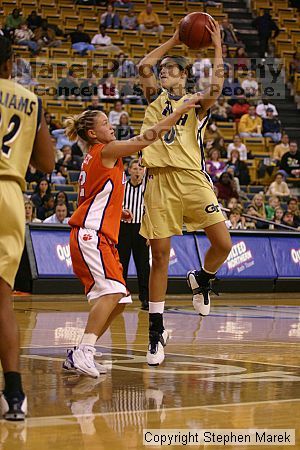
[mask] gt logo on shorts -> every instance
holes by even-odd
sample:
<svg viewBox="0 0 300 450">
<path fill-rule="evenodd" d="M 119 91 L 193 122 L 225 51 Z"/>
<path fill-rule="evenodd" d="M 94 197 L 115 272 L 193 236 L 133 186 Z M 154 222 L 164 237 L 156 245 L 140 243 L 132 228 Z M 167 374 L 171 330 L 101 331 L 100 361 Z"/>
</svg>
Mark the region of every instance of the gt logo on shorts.
<svg viewBox="0 0 300 450">
<path fill-rule="evenodd" d="M 217 203 L 217 205 L 211 204 L 209 205 L 207 205 L 205 209 L 205 212 L 210 213 L 218 212 L 220 211 L 220 207 Z"/>
</svg>

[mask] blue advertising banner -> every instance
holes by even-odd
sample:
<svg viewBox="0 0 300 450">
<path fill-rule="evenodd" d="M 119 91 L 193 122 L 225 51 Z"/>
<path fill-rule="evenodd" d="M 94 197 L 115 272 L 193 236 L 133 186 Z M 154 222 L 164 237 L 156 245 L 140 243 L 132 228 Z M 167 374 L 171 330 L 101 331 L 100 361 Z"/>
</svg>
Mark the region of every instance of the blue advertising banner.
<svg viewBox="0 0 300 450">
<path fill-rule="evenodd" d="M 37 267 L 38 275 L 44 277 L 76 277 L 73 273 L 72 264 L 70 253 L 69 240 L 70 233 L 69 230 L 51 230 L 30 230 L 31 236 Z"/>
<path fill-rule="evenodd" d="M 253 278 L 272 279 L 277 277 L 277 273 L 269 239 L 265 237 L 249 236 L 239 235 L 241 236 L 232 236 L 233 247 L 227 259 L 218 272 L 218 278 L 244 278 Z M 209 242 L 205 235 L 197 235 L 200 250 L 201 260 L 204 261 L 204 256 L 209 246 Z"/>
<path fill-rule="evenodd" d="M 300 239 L 297 237 L 293 238 L 289 238 L 285 237 L 284 239 L 277 237 L 270 237 L 271 248 L 272 248 L 275 264 L 277 271 L 279 277 L 295 277 L 300 278 Z"/>
<path fill-rule="evenodd" d="M 194 269 L 199 269 L 200 264 L 196 249 L 195 241 L 193 235 L 185 235 L 181 236 L 176 236 L 172 237 L 171 242 L 171 246 L 169 268 L 168 272 L 170 277 L 185 277 L 188 271 Z M 128 276 L 132 277 L 136 276 L 136 269 L 132 257 L 131 257 L 128 270 Z M 150 265 L 151 263 L 151 255 L 150 257 Z"/>
</svg>

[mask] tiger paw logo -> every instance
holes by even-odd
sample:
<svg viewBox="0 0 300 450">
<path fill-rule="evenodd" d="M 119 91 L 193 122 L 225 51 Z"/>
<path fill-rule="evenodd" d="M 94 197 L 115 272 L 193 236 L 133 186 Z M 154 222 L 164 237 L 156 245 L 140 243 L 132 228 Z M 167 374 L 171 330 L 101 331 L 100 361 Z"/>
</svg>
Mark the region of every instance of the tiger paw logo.
<svg viewBox="0 0 300 450">
<path fill-rule="evenodd" d="M 84 234 L 82 238 L 84 241 L 88 241 L 92 239 L 92 235 L 90 234 Z"/>
</svg>

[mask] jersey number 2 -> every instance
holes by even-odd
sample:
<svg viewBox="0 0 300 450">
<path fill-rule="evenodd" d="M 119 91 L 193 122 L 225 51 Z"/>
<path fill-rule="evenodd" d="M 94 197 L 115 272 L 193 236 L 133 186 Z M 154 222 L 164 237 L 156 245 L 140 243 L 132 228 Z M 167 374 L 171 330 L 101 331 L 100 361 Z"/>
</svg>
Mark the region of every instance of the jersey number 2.
<svg viewBox="0 0 300 450">
<path fill-rule="evenodd" d="M 7 133 L 3 136 L 2 141 L 2 152 L 6 158 L 10 158 L 11 149 L 11 145 L 16 138 L 20 130 L 21 120 L 19 116 L 15 114 L 11 117 L 7 129 Z M 2 120 L 1 111 L 0 113 L 0 129 L 2 124 Z"/>
</svg>

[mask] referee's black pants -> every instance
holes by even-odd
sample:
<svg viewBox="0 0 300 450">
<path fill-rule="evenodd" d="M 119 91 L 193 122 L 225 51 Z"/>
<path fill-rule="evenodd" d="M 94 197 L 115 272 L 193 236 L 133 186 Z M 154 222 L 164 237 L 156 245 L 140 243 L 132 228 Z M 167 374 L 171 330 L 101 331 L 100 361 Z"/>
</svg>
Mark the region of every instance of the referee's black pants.
<svg viewBox="0 0 300 450">
<path fill-rule="evenodd" d="M 146 245 L 146 239 L 139 234 L 140 226 L 139 222 L 136 224 L 121 222 L 119 235 L 118 250 L 121 262 L 123 266 L 123 274 L 125 281 L 127 278 L 128 269 L 131 253 L 132 252 L 137 272 L 139 292 L 139 298 L 141 302 L 149 302 L 149 276 L 150 272 L 149 257 L 149 246 Z"/>
</svg>

